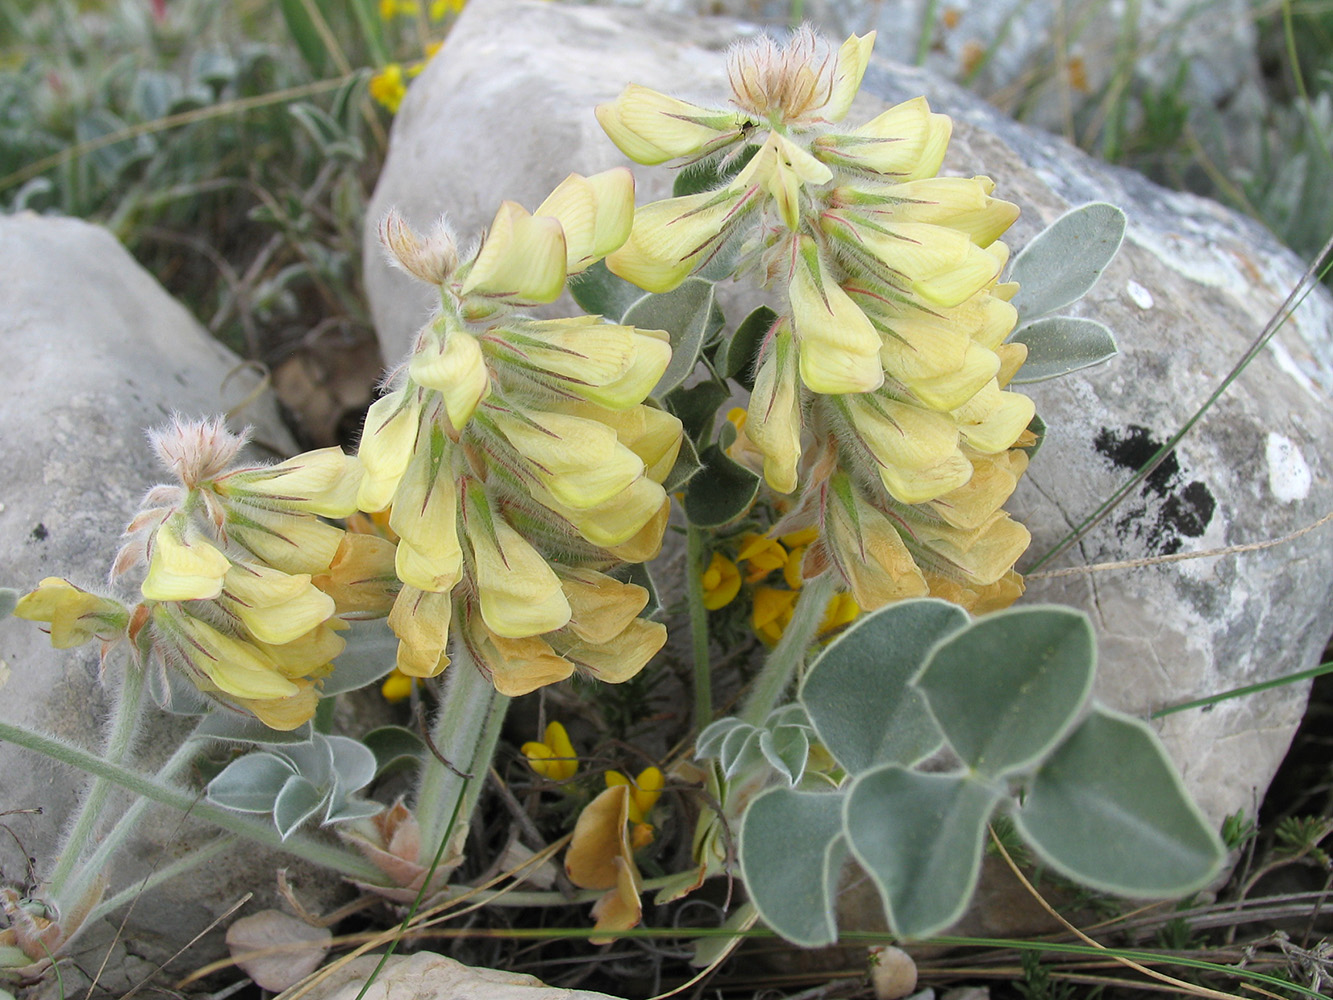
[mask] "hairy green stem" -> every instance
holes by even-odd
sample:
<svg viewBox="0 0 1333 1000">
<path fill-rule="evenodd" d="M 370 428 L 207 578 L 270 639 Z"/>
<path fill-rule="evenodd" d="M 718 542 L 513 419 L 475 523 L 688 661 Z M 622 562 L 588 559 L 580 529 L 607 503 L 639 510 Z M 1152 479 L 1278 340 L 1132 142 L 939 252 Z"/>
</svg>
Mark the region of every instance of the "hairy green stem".
<svg viewBox="0 0 1333 1000">
<path fill-rule="evenodd" d="M 706 540 L 704 532 L 691 523 L 687 530 L 687 553 L 686 572 L 688 608 L 693 652 L 694 722 L 695 731 L 702 731 L 712 720 L 711 664 L 708 627 L 708 612 L 703 601 L 705 597 L 703 580 Z"/>
<path fill-rule="evenodd" d="M 52 737 L 0 721 L 0 739 L 42 754 L 69 766 L 78 768 L 138 795 L 188 814 L 259 844 L 274 848 L 351 878 L 379 883 L 383 877 L 375 866 L 357 854 L 336 844 L 319 841 L 296 833 L 284 841 L 269 820 L 253 818 L 201 800 L 199 793 L 178 788 L 158 779 L 110 762 L 87 751 Z"/>
<path fill-rule="evenodd" d="M 785 629 L 781 639 L 769 656 L 755 683 L 739 717 L 744 721 L 756 726 L 760 725 L 786 692 L 796 672 L 802 664 L 809 647 L 815 637 L 835 588 L 832 573 L 827 573 L 806 582 L 798 597 L 790 624 Z"/>
<path fill-rule="evenodd" d="M 430 735 L 435 752 L 426 758 L 420 774 L 415 812 L 420 828 L 421 864 L 429 864 L 454 816 L 459 818 L 451 836 L 459 842 L 467 829 L 484 780 L 480 780 L 491 763 L 509 700 L 496 692 L 490 679 L 477 665 L 463 644 L 457 643 L 448 672 L 441 706 L 432 724 Z"/>
<path fill-rule="evenodd" d="M 106 778 L 98 777 L 92 783 L 79 808 L 76 820 L 61 844 L 55 866 L 49 878 L 50 893 L 58 897 L 83 854 L 89 838 L 101 817 L 112 783 Z M 106 745 L 102 759 L 113 765 L 119 765 L 128 754 L 140 721 L 140 709 L 145 683 L 145 671 L 127 662 L 124 680 L 114 696 Z"/>
</svg>

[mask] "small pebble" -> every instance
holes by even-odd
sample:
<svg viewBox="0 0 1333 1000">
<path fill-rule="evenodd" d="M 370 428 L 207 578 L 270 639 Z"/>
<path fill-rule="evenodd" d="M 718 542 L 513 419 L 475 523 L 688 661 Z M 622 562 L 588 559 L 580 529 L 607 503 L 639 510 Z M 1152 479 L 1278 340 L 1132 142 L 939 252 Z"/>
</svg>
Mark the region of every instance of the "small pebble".
<svg viewBox="0 0 1333 1000">
<path fill-rule="evenodd" d="M 1154 300 L 1150 292 L 1146 288 L 1135 281 L 1131 280 L 1126 283 L 1126 292 L 1128 296 L 1140 309 L 1147 310 L 1153 308 Z"/>
<path fill-rule="evenodd" d="M 870 949 L 870 976 L 877 1000 L 899 1000 L 910 995 L 915 989 L 917 981 L 917 969 L 914 961 L 906 952 L 894 946 L 878 946 Z"/>
</svg>

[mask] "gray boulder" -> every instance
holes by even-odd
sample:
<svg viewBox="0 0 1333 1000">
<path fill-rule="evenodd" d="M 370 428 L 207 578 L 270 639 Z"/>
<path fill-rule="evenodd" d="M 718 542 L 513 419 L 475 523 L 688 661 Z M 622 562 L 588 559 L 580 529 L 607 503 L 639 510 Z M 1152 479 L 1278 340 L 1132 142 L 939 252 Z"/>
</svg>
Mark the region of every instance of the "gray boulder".
<svg viewBox="0 0 1333 1000">
<path fill-rule="evenodd" d="M 1131 223 L 1121 255 L 1077 311 L 1107 324 L 1118 333 L 1122 354 L 1104 367 L 1027 388 L 1051 429 L 1011 508 L 1034 532 L 1033 560 L 1097 507 L 1205 401 L 1299 278 L 1303 266 L 1256 224 L 1206 200 L 1161 189 L 1136 174 L 1096 162 L 1055 137 L 1018 125 L 963 89 L 927 71 L 904 68 L 876 55 L 849 121 L 864 121 L 889 105 L 925 92 L 935 109 L 955 117 L 955 135 L 944 172 L 995 177 L 999 195 L 1023 207 L 1009 237 L 1016 250 L 1072 205 L 1101 199 L 1124 207 Z M 447 211 L 463 232 L 485 226 L 502 198 L 532 207 L 569 171 L 588 173 L 625 162 L 597 126 L 591 110 L 632 81 L 715 103 L 724 100 L 724 46 L 755 29 L 723 18 L 664 18 L 649 13 L 511 0 L 473 0 L 431 66 L 413 85 L 392 132 L 389 156 L 371 205 L 376 214 L 395 204 L 418 226 Z M 1323 443 L 1333 438 L 1329 401 L 1333 388 L 1333 299 L 1319 287 L 1150 480 L 1055 566 L 1079 566 L 1263 542 L 1313 523 L 1333 506 Z M 1143 568 L 1032 580 L 1027 600 L 1060 602 L 1088 610 L 1100 635 L 1100 697 L 1116 707 L 1145 716 L 1165 706 L 1298 671 L 1314 664 L 1333 626 L 1333 545 L 1312 534 L 1291 545 Z M 1211 822 L 1239 809 L 1254 813 L 1301 717 L 1308 686 L 1291 685 L 1162 719 L 1158 729 Z M 367 285 L 385 356 L 400 356 L 428 308 L 429 296 L 386 268 L 377 247 L 366 247 Z M 641 202 L 663 196 L 672 175 L 668 169 L 636 167 Z"/>
<path fill-rule="evenodd" d="M 52 574 L 95 588 L 104 582 L 122 530 L 147 487 L 163 478 L 144 436 L 145 428 L 162 425 L 174 410 L 195 417 L 224 412 L 250 394 L 256 378 L 236 372 L 241 360 L 211 338 L 104 229 L 83 222 L 25 214 L 0 218 L 0 342 L 9 361 L 0 373 L 0 465 L 6 470 L 0 492 L 0 550 L 6 554 L 0 584 L 26 590 Z M 31 621 L 0 621 L 0 658 L 10 670 L 0 697 L 0 719 L 95 749 L 109 702 L 108 687 L 120 682 L 119 657 L 109 658 L 103 683 L 93 646 L 59 652 Z M 109 960 L 101 985 L 119 993 L 150 973 L 251 890 L 272 903 L 280 854 L 249 850 L 244 861 L 224 859 L 139 898 L 121 935 L 132 943 Z M 0 838 L 0 874 L 5 882 L 31 888 L 49 874 L 86 777 L 12 745 L 0 743 L 0 808 L 7 831 Z M 146 816 L 140 835 L 106 872 L 113 893 L 206 843 L 216 832 L 157 808 Z M 254 457 L 270 458 L 295 450 L 266 394 L 239 414 L 233 426 L 256 425 Z M 149 766 L 162 762 L 189 730 L 148 702 L 137 747 Z M 89 930 L 76 946 L 76 963 L 97 970 L 122 913 Z M 189 963 L 219 953 L 219 939 L 185 955 Z M 114 795 L 104 813 L 110 821 L 125 803 Z M 64 987 L 69 990 L 76 972 L 66 967 Z"/>
</svg>

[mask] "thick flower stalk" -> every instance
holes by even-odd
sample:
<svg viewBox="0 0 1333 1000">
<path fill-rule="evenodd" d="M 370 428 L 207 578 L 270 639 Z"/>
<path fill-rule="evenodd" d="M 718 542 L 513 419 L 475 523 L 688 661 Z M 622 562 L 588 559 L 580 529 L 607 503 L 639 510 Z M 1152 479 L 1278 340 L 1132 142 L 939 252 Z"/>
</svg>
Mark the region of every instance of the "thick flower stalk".
<svg viewBox="0 0 1333 1000">
<path fill-rule="evenodd" d="M 817 526 L 820 538 L 805 553 L 806 577 L 833 570 L 865 610 L 902 597 L 938 594 L 980 611 L 1012 602 L 1023 588 L 1012 567 L 1030 539 L 1001 509 L 1025 466 L 1033 403 L 1005 387 L 1025 358 L 1023 346 L 1003 343 L 1018 319 L 1010 302 L 1017 287 L 998 282 L 1009 253 L 999 238 L 1019 214 L 1016 206 L 992 197 L 994 183 L 985 177 L 939 177 L 952 126 L 920 97 L 895 106 L 858 128 L 842 126 L 868 62 L 874 35 L 853 36 L 835 50 L 804 28 L 783 48 L 767 39 L 731 52 L 732 108 L 696 106 L 634 85 L 597 111 L 600 123 L 625 154 L 641 163 L 711 162 L 719 179 L 715 188 L 640 208 L 626 244 L 606 259 L 610 270 L 650 291 L 666 292 L 721 254 L 771 289 L 776 318 L 763 340 L 744 429 L 730 451 L 740 462 L 750 458 L 774 491 L 796 495 L 782 531 Z"/>
<path fill-rule="evenodd" d="M 625 242 L 633 212 L 633 181 L 628 169 L 588 177 L 571 175 L 532 214 L 513 202 L 502 205 L 483 241 L 471 255 L 460 255 L 446 229 L 422 239 L 391 213 L 382 226 L 383 240 L 402 269 L 440 288 L 441 306 L 368 414 L 358 456 L 365 471 L 355 503 L 365 512 L 389 511 L 388 527 L 398 536 L 394 570 L 402 584 L 388 618 L 400 641 L 396 667 L 406 676 L 431 677 L 446 669 L 451 635 L 463 642 L 502 695 L 519 695 L 580 672 L 614 683 L 636 674 L 665 641 L 665 627 L 638 617 L 648 600 L 647 590 L 611 575 L 619 565 L 651 559 L 660 548 L 669 502 L 662 486 L 681 446 L 681 422 L 644 401 L 664 373 L 672 352 L 665 333 L 604 322 L 597 316 L 537 320 L 519 310 L 557 299 L 568 275 L 576 274 Z"/>
</svg>

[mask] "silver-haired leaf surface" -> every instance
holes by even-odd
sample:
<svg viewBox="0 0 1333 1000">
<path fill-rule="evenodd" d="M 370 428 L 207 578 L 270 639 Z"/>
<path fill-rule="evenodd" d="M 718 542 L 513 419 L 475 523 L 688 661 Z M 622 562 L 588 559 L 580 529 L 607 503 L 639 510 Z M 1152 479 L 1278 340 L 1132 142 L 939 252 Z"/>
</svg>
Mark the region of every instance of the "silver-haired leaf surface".
<svg viewBox="0 0 1333 1000">
<path fill-rule="evenodd" d="M 346 633 L 346 644 L 342 652 L 335 658 L 333 671 L 324 679 L 320 691 L 324 697 L 359 689 L 382 679 L 394 668 L 398 640 L 389 628 L 385 619 L 357 622 L 355 628 Z"/>
<path fill-rule="evenodd" d="M 922 695 L 909 684 L 935 643 L 967 626 L 970 617 L 954 604 L 930 598 L 898 602 L 860 618 L 824 650 L 808 673 L 799 696 L 824 746 L 849 773 L 855 774 L 885 762 L 911 765 L 940 747 L 943 737 L 931 719 Z"/>
<path fill-rule="evenodd" d="M 966 764 L 984 776 L 999 776 L 1019 771 L 1036 763 L 1069 732 L 1090 695 L 1095 669 L 1095 635 L 1086 614 L 1055 605 L 1010 609 L 990 614 L 942 641 L 935 647 L 914 684 L 923 692 L 931 713 L 951 747 Z"/>
<path fill-rule="evenodd" d="M 643 290 L 610 272 L 603 261 L 599 260 L 577 275 L 569 276 L 568 288 L 576 303 L 588 314 L 599 315 L 617 323 L 630 307 L 645 296 Z"/>
<path fill-rule="evenodd" d="M 1020 325 L 1073 303 L 1089 291 L 1114 257 L 1123 240 L 1127 219 L 1121 209 L 1108 203 L 1094 202 L 1073 209 L 1056 220 L 1025 247 L 1014 260 L 1007 280 L 1018 282 L 1021 288 L 1012 302 L 1018 311 Z"/>
<path fill-rule="evenodd" d="M 289 731 L 272 730 L 254 717 L 240 715 L 226 710 L 218 709 L 205 716 L 191 734 L 191 739 L 213 739 L 237 743 L 272 744 L 289 744 L 307 743 L 312 739 L 313 728 L 309 722 Z M 193 692 L 193 685 L 186 685 Z"/>
<path fill-rule="evenodd" d="M 669 334 L 672 351 L 671 362 L 650 395 L 654 398 L 661 398 L 682 383 L 694 369 L 707 336 L 714 331 L 716 319 L 713 282 L 691 276 L 670 292 L 645 294 L 624 313 L 621 323 L 646 330 L 664 330 Z"/>
<path fill-rule="evenodd" d="M 1021 807 L 1013 812 L 1018 830 L 1044 861 L 1063 874 L 1095 889 L 1130 896 L 1178 897 L 1203 887 L 1216 875 L 1225 857 L 1225 848 L 1189 796 L 1156 735 L 1144 722 L 1095 704 L 1093 710 L 1039 768 Z"/>
<path fill-rule="evenodd" d="M 762 793 L 752 802 L 742 818 L 738 853 L 746 889 L 764 921 L 781 936 L 806 948 L 831 944 L 837 939 L 834 896 L 846 849 L 842 834 L 842 796 L 836 792 L 805 792 L 779 787 Z"/>
<path fill-rule="evenodd" d="M 888 764 L 856 777 L 845 799 L 844 827 L 852 853 L 878 888 L 891 927 L 901 938 L 918 939 L 935 934 L 955 921 L 965 909 L 978 879 L 987 821 L 1000 795 L 995 789 L 964 774 L 925 774 Z"/>
<path fill-rule="evenodd" d="M 775 729 L 760 730 L 758 746 L 769 764 L 783 776 L 791 786 L 797 785 L 803 776 L 808 758 L 810 745 L 805 729 L 794 726 L 781 726 Z"/>
<path fill-rule="evenodd" d="M 252 752 L 233 761 L 206 786 L 206 798 L 213 803 L 239 812 L 267 814 L 272 812 L 279 794 L 295 772 L 290 763 L 272 754 L 261 752 Z"/>
<path fill-rule="evenodd" d="M 1028 346 L 1028 356 L 1010 384 L 1029 384 L 1065 375 L 1071 372 L 1103 363 L 1119 352 L 1112 332 L 1104 325 L 1096 321 L 1066 316 L 1056 316 L 1036 320 L 1020 328 L 1010 340 Z"/>
<path fill-rule="evenodd" d="M 285 784 L 277 797 L 273 811 L 275 824 L 282 839 L 286 838 L 316 813 L 325 802 L 327 791 L 319 788 L 301 775 L 292 775 Z"/>
<path fill-rule="evenodd" d="M 703 729 L 697 738 L 695 754 L 697 758 L 720 757 L 721 747 L 726 737 L 738 727 L 749 725 L 738 718 L 733 716 L 727 716 L 716 720 Z"/>
</svg>

